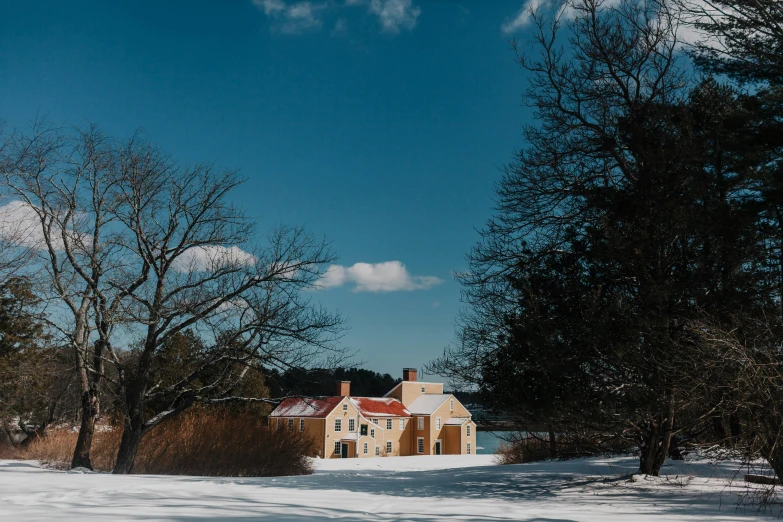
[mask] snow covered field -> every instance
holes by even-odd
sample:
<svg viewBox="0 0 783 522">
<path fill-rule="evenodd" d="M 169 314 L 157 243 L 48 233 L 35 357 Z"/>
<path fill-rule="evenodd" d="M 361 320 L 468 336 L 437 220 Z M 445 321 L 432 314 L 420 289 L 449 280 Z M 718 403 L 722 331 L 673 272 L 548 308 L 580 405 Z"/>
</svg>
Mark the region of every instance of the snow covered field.
<svg viewBox="0 0 783 522">
<path fill-rule="evenodd" d="M 736 463 L 669 463 L 665 468 L 666 478 L 630 480 L 620 477 L 634 471 L 636 462 L 633 458 L 592 459 L 507 466 L 492 466 L 493 455 L 409 457 L 320 461 L 315 475 L 302 477 L 235 479 L 159 476 L 118 476 L 91 473 L 82 474 L 45 470 L 32 461 L 0 461 L 0 520 L 139 520 L 195 521 L 208 520 L 246 521 L 255 520 L 368 520 L 491 521 L 514 520 L 545 522 L 757 520 L 773 520 L 779 511 L 757 514 L 753 505 L 737 508 L 737 500 L 749 492 Z"/>
</svg>

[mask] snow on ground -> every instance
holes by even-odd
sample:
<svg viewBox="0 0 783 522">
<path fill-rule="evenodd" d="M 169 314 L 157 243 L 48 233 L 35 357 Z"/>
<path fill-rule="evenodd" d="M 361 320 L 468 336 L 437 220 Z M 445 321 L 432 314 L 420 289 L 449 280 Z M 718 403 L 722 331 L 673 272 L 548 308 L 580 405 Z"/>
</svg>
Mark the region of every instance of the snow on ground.
<svg viewBox="0 0 783 522">
<path fill-rule="evenodd" d="M 94 473 L 73 473 L 43 469 L 34 461 L 0 461 L 0 520 L 87 520 L 158 520 L 190 522 L 213 520 L 240 522 L 255 520 L 333 520 L 499 521 L 512 520 L 544 522 L 695 521 L 772 520 L 779 510 L 758 514 L 754 506 L 737 507 L 738 498 L 758 490 L 743 484 L 739 463 L 673 462 L 664 467 L 665 478 L 628 477 L 636 468 L 636 460 L 630 457 L 546 462 L 507 466 L 492 466 L 492 455 L 469 456 L 407 457 L 318 461 L 318 469 L 313 476 L 268 478 L 214 478 L 142 475 L 122 476 Z"/>
</svg>

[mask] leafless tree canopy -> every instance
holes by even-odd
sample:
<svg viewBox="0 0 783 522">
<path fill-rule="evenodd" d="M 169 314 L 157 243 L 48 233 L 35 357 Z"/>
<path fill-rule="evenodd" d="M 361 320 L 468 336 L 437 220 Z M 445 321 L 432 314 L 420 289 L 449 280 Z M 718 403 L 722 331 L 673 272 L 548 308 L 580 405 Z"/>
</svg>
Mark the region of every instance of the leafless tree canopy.
<svg viewBox="0 0 783 522">
<path fill-rule="evenodd" d="M 94 126 L 85 129 L 59 128 L 38 121 L 29 132 L 14 132 L 3 141 L 2 171 L 11 217 L 27 235 L 20 240 L 35 261 L 27 261 L 26 270 L 35 269 L 51 311 L 48 322 L 74 352 L 82 393 L 81 429 L 73 465 L 90 467 L 89 448 L 103 390 L 122 403 L 125 413 L 125 432 L 116 471 L 129 472 L 142 434 L 196 402 L 261 399 L 243 395 L 241 384 L 251 370 L 333 364 L 346 357 L 335 343 L 344 329 L 341 317 L 314 304 L 309 297 L 327 264 L 333 260 L 328 244 L 299 227 L 277 226 L 264 235 L 259 234 L 255 223 L 231 202 L 231 194 L 244 182 L 237 172 L 210 164 L 182 165 L 162 152 L 141 132 L 126 140 L 111 139 Z M 196 366 L 174 383 L 152 383 L 154 366 L 163 346 L 188 331 L 204 344 Z M 2 239 L 20 241 L 5 228 Z"/>
</svg>

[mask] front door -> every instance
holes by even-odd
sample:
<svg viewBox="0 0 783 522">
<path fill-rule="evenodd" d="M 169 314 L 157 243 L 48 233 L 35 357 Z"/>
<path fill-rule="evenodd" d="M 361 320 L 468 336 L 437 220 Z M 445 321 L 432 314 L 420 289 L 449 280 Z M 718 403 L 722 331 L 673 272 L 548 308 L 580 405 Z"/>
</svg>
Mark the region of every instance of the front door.
<svg viewBox="0 0 783 522">
<path fill-rule="evenodd" d="M 436 440 L 435 443 L 435 455 L 441 455 L 441 440 Z"/>
<path fill-rule="evenodd" d="M 346 443 L 342 443 L 341 448 L 341 458 L 348 458 L 349 454 L 348 444 Z"/>
</svg>

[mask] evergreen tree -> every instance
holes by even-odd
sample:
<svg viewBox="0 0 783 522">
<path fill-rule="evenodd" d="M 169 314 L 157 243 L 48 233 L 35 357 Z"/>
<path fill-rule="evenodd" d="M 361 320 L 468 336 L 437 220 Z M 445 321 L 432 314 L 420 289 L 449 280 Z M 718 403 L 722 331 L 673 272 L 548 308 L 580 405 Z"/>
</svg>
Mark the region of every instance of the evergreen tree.
<svg viewBox="0 0 783 522">
<path fill-rule="evenodd" d="M 692 24 L 707 37 L 695 44 L 694 56 L 697 66 L 714 73 L 726 74 L 740 81 L 773 85 L 783 85 L 783 5 L 777 0 L 681 0 L 680 4 L 689 17 Z"/>
<path fill-rule="evenodd" d="M 53 392 L 57 384 L 56 373 L 64 368 L 57 366 L 57 351 L 49 345 L 45 324 L 39 313 L 40 300 L 33 291 L 30 281 L 24 277 L 13 277 L 0 284 L 0 426 L 6 420 L 12 420 L 23 431 L 29 434 L 43 430 L 56 414 L 56 405 L 59 398 Z"/>
<path fill-rule="evenodd" d="M 690 92 L 677 68 L 675 26 L 661 6 L 624 2 L 614 8 L 589 0 L 568 3 L 577 18 L 570 25 L 570 46 L 563 51 L 557 44 L 561 29 L 557 20 L 549 24 L 538 14 L 540 60 L 520 59 L 532 76 L 528 97 L 536 110 L 536 124 L 526 128 L 527 145 L 508 168 L 498 188 L 498 211 L 469 257 L 471 271 L 461 277 L 468 308 L 462 322 L 459 344 L 433 365 L 436 371 L 480 385 L 486 402 L 537 422 L 575 424 L 620 437 L 639 448 L 641 472 L 656 475 L 667 454 L 678 416 L 692 404 L 681 379 L 693 360 L 685 323 L 703 311 L 720 316 L 742 309 L 757 310 L 770 306 L 764 293 L 758 291 L 754 267 L 764 261 L 756 224 L 757 193 L 752 182 L 767 150 L 742 136 L 758 124 L 759 114 L 754 102 L 709 79 Z"/>
</svg>

